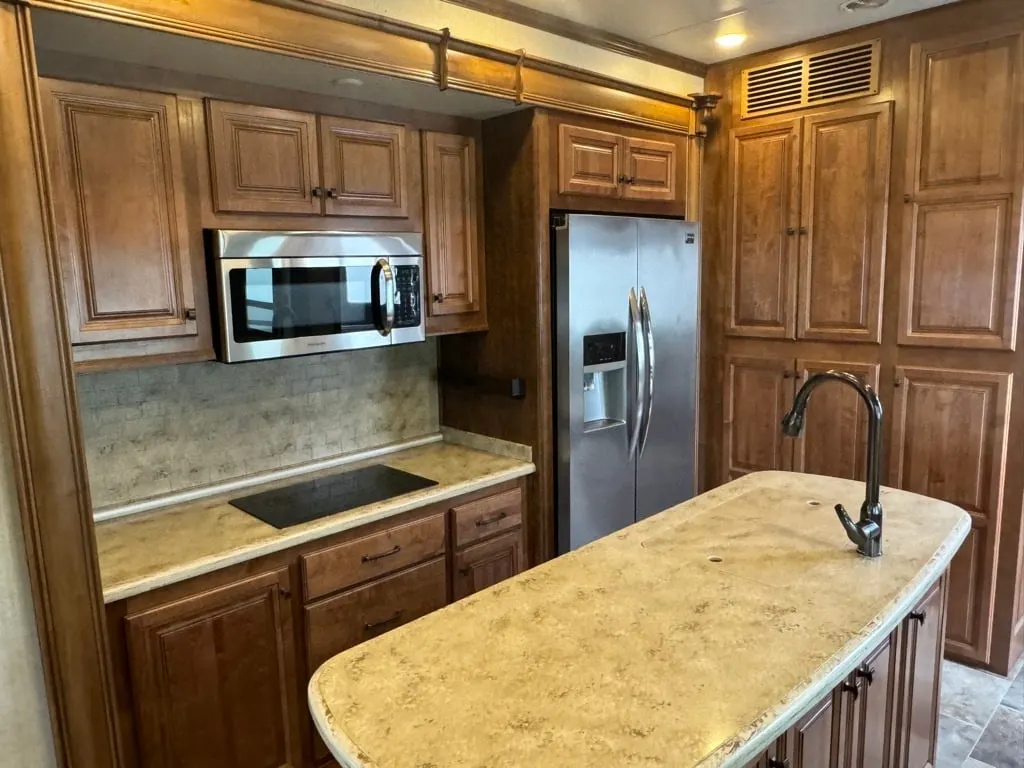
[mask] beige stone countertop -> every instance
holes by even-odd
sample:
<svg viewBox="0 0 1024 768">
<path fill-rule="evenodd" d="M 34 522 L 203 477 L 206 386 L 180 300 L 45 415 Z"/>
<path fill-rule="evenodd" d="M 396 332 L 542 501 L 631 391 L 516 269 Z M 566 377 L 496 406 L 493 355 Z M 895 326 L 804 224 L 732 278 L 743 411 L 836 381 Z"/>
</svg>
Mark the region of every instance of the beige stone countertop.
<svg viewBox="0 0 1024 768">
<path fill-rule="evenodd" d="M 355 768 L 483 768 L 693 767 L 744 766 L 844 677 L 898 624 L 943 572 L 969 531 L 969 515 L 952 505 L 906 492 L 882 489 L 884 556 L 871 560 L 857 555 L 832 511 L 836 501 L 858 511 L 864 495 L 863 483 L 784 472 L 762 472 L 742 478 L 336 656 L 317 670 L 309 685 L 309 702 L 318 730 L 341 764 Z"/>
<path fill-rule="evenodd" d="M 393 453 L 372 460 L 321 471 L 157 511 L 96 524 L 96 536 L 104 602 L 109 603 L 232 565 L 509 480 L 534 473 L 533 463 L 447 443 L 438 443 Z M 353 469 L 370 464 L 383 464 L 437 481 L 436 486 L 289 528 L 279 530 L 228 504 L 229 499 Z"/>
</svg>

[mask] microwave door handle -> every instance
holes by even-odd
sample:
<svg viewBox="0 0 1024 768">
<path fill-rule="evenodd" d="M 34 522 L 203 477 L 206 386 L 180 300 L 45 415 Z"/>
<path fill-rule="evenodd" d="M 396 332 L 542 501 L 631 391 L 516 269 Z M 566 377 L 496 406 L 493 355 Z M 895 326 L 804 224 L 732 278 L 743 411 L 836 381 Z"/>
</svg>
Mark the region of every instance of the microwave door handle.
<svg viewBox="0 0 1024 768">
<path fill-rule="evenodd" d="M 373 269 L 371 276 L 373 300 L 378 332 L 383 336 L 387 336 L 391 334 L 394 325 L 395 305 L 395 287 L 394 274 L 391 266 L 387 260 L 382 258 L 378 260 Z"/>
</svg>

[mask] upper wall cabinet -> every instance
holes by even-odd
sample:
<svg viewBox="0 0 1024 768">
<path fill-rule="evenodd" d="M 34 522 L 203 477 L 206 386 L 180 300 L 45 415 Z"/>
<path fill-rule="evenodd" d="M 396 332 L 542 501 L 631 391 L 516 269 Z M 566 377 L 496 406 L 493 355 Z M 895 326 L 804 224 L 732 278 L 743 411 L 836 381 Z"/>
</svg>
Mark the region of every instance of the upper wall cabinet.
<svg viewBox="0 0 1024 768">
<path fill-rule="evenodd" d="M 169 95 L 45 79 L 40 84 L 71 344 L 86 345 L 184 338 L 192 345 L 198 332 L 194 285 L 176 98 Z"/>
<path fill-rule="evenodd" d="M 731 199 L 729 253 L 730 286 L 727 331 L 737 336 L 879 343 L 881 336 L 881 302 L 885 249 L 891 138 L 891 103 L 881 103 L 735 129 L 731 134 L 730 166 Z"/>
<path fill-rule="evenodd" d="M 480 161 L 476 142 L 472 137 L 434 132 L 423 132 L 423 173 L 425 208 L 425 243 L 428 290 L 427 332 L 433 334 L 486 329 L 481 212 Z"/>
<path fill-rule="evenodd" d="M 905 179 L 904 247 L 899 328 L 899 344 L 986 349 L 1014 349 L 1020 294 L 1021 244 L 1021 189 L 1024 176 L 1022 129 L 1024 125 L 1024 34 L 991 29 L 988 33 L 961 34 L 913 45 L 911 54 L 908 144 Z"/>
<path fill-rule="evenodd" d="M 409 214 L 410 186 L 408 175 L 408 129 L 401 125 L 354 120 L 210 100 L 206 103 L 214 207 L 220 213 L 295 214 L 389 218 L 406 218 Z"/>
<path fill-rule="evenodd" d="M 677 143 L 630 136 L 561 123 L 558 127 L 558 194 L 613 198 L 628 200 L 673 202 L 681 199 L 678 182 L 680 163 L 685 161 L 685 156 Z"/>
</svg>

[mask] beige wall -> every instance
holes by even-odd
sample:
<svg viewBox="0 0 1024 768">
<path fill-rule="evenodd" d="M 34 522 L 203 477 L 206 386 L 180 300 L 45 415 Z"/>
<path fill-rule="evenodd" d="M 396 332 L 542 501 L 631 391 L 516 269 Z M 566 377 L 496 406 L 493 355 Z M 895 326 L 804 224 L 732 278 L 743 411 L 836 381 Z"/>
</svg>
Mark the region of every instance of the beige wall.
<svg viewBox="0 0 1024 768">
<path fill-rule="evenodd" d="M 0 765 L 42 768 L 55 765 L 48 713 L 26 564 L 10 450 L 8 429 L 4 419 L 4 411 L 0 408 Z"/>
<path fill-rule="evenodd" d="M 450 28 L 453 36 L 508 50 L 525 49 L 529 54 L 568 64 L 639 85 L 681 95 L 703 91 L 703 79 L 672 69 L 591 46 L 438 0 L 334 0 L 342 5 L 399 19 L 433 29 Z"/>
</svg>

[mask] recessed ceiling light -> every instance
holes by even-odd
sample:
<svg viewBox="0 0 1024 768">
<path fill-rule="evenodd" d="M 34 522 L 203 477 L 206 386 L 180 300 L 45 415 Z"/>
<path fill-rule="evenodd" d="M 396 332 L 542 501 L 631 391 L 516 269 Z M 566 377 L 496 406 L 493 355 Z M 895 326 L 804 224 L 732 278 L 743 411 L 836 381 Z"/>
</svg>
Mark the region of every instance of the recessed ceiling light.
<svg viewBox="0 0 1024 768">
<path fill-rule="evenodd" d="M 747 38 L 747 35 L 743 33 L 733 33 L 721 35 L 715 38 L 715 42 L 719 47 L 728 49 L 737 47 L 743 43 Z"/>
<path fill-rule="evenodd" d="M 838 7 L 845 12 L 854 12 L 864 10 L 868 10 L 880 8 L 888 4 L 889 0 L 844 0 Z"/>
<path fill-rule="evenodd" d="M 360 87 L 365 83 L 362 79 L 355 77 L 345 77 L 334 80 L 334 85 L 345 86 Z"/>
</svg>

